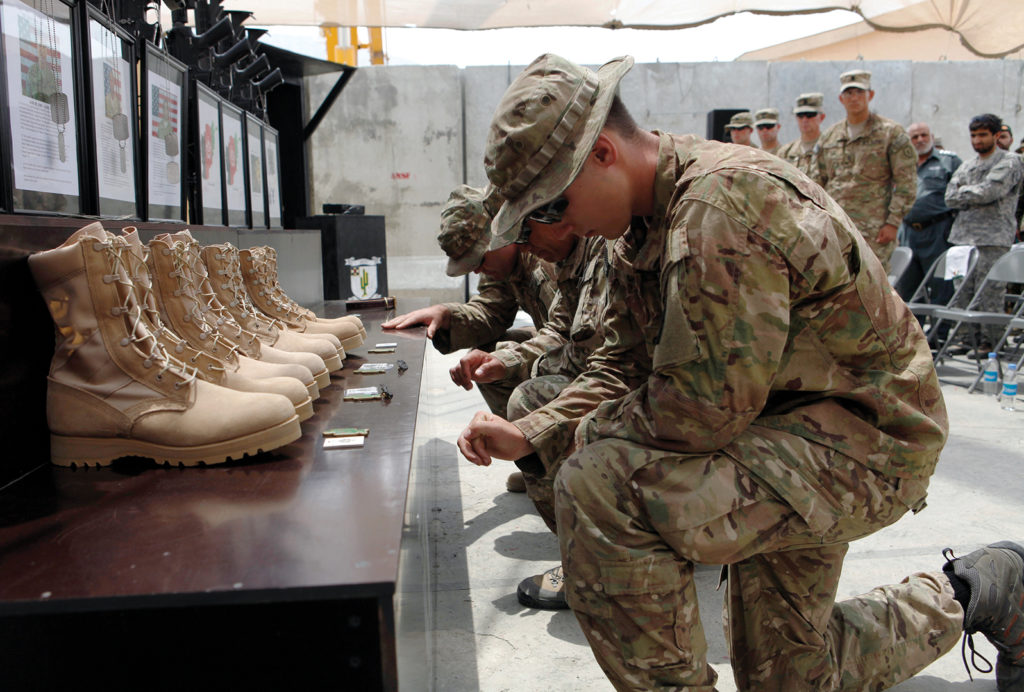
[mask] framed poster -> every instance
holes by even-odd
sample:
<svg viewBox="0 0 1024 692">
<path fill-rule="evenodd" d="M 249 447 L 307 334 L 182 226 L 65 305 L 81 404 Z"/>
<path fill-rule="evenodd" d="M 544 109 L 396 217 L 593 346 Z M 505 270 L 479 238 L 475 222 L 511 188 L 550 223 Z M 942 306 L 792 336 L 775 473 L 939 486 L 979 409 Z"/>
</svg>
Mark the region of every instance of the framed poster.
<svg viewBox="0 0 1024 692">
<path fill-rule="evenodd" d="M 0 5 L 0 25 L 2 29 L 4 81 L 3 104 L 8 120 L 4 143 L 4 157 L 10 165 L 8 182 L 11 209 L 15 211 L 32 211 L 63 214 L 80 214 L 82 210 L 78 104 L 80 98 L 74 66 L 78 38 L 72 30 L 72 8 L 60 0 L 38 0 L 27 3 L 17 0 L 1 0 Z"/>
<path fill-rule="evenodd" d="M 249 198 L 250 222 L 252 228 L 267 228 L 266 205 L 266 196 L 264 190 L 264 180 L 263 123 L 251 114 L 245 113 L 245 149 L 247 165 L 246 169 L 247 189 Z"/>
<path fill-rule="evenodd" d="M 194 80 L 195 88 L 195 114 L 193 131 L 195 144 L 197 177 L 198 181 L 196 203 L 198 214 L 196 218 L 197 223 L 208 225 L 221 225 L 226 223 L 224 218 L 222 149 L 220 117 L 221 97 L 204 84 Z"/>
<path fill-rule="evenodd" d="M 226 223 L 230 226 L 243 227 L 247 225 L 247 202 L 243 137 L 243 113 L 241 109 L 226 101 L 221 101 L 221 133 L 224 185 L 224 204 L 226 215 Z"/>
<path fill-rule="evenodd" d="M 146 41 L 142 73 L 143 130 L 142 140 L 146 174 L 146 218 L 152 220 L 184 221 L 185 217 L 186 174 L 181 163 L 183 159 L 182 133 L 186 125 L 186 66 Z"/>
<path fill-rule="evenodd" d="M 139 217 L 136 143 L 138 139 L 136 97 L 137 90 L 134 52 L 134 42 L 129 34 L 113 24 L 93 6 L 88 5 L 86 55 L 91 88 L 88 102 L 91 114 L 93 151 L 91 175 L 96 185 L 97 207 L 100 217 Z"/>
<path fill-rule="evenodd" d="M 273 228 L 282 228 L 281 182 L 278 137 L 278 131 L 268 125 L 264 125 L 264 162 L 267 199 L 268 227 Z"/>
</svg>

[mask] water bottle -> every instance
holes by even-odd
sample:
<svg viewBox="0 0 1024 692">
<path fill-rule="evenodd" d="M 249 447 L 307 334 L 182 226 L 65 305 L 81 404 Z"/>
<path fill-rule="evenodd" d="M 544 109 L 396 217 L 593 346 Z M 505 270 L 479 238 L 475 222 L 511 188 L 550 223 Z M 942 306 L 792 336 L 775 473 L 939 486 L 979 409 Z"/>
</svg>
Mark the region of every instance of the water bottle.
<svg viewBox="0 0 1024 692">
<path fill-rule="evenodd" d="M 983 375 L 983 391 L 986 396 L 996 396 L 999 392 L 999 366 L 997 353 L 990 351 Z"/>
<path fill-rule="evenodd" d="M 1015 411 L 1015 401 L 1017 393 L 1017 368 L 1016 364 L 1009 364 L 1004 378 L 1000 404 L 1002 408 L 1007 411 Z"/>
</svg>

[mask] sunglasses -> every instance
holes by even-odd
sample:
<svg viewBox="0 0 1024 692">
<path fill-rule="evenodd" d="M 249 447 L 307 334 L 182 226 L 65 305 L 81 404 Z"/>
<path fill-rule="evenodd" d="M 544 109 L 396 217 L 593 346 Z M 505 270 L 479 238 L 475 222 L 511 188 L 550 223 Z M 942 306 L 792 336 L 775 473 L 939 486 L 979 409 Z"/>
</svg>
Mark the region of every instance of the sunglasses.
<svg viewBox="0 0 1024 692">
<path fill-rule="evenodd" d="M 760 130 L 764 130 L 771 129 L 775 127 L 775 125 L 769 124 L 760 124 L 762 125 L 757 125 L 757 129 Z"/>
<path fill-rule="evenodd" d="M 531 232 L 528 221 L 549 225 L 559 223 L 562 219 L 562 217 L 570 202 L 564 197 L 561 196 L 543 206 L 533 210 L 525 217 L 518 237 L 513 244 L 523 245 L 528 244 Z"/>
<path fill-rule="evenodd" d="M 806 113 L 799 113 L 797 114 L 797 118 L 803 119 L 804 118 L 813 118 L 817 117 L 818 113 L 808 113 L 804 112 Z"/>
</svg>

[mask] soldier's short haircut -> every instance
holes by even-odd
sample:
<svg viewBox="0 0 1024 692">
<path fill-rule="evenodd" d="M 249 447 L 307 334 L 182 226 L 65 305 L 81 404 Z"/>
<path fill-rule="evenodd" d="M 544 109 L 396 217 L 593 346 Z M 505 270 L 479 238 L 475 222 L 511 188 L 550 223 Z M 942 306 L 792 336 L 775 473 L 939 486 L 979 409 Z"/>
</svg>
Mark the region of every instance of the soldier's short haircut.
<svg viewBox="0 0 1024 692">
<path fill-rule="evenodd" d="M 969 127 L 969 131 L 973 131 L 981 129 L 989 130 L 993 134 L 997 134 L 1002 126 L 1002 119 L 994 114 L 986 113 L 974 117 L 970 122 Z"/>
<path fill-rule="evenodd" d="M 614 95 L 605 124 L 605 126 L 616 132 L 627 140 L 635 139 L 642 131 L 623 103 L 618 95 Z"/>
</svg>

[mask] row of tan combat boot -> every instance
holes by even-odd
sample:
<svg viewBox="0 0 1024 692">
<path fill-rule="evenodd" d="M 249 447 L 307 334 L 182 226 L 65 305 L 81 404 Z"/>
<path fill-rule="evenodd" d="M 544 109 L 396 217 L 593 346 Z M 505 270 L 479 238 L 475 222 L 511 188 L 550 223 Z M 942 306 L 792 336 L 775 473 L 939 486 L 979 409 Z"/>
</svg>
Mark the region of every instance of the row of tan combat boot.
<svg viewBox="0 0 1024 692">
<path fill-rule="evenodd" d="M 121 457 L 138 456 L 173 465 L 215 464 L 283 446 L 301 437 L 300 422 L 313 416 L 313 403 L 333 372 L 342 369 L 345 349 L 359 346 L 367 334 L 356 316 L 322 320 L 287 297 L 277 281 L 275 252 L 269 248 L 239 250 L 228 243 L 201 247 L 188 231 L 157 236 L 146 246 L 132 227 L 115 236 L 96 222 L 77 231 L 60 247 L 29 256 L 30 269 L 56 325 L 56 346 L 48 379 L 47 420 L 51 435 L 51 461 L 62 466 L 106 465 Z"/>
</svg>

